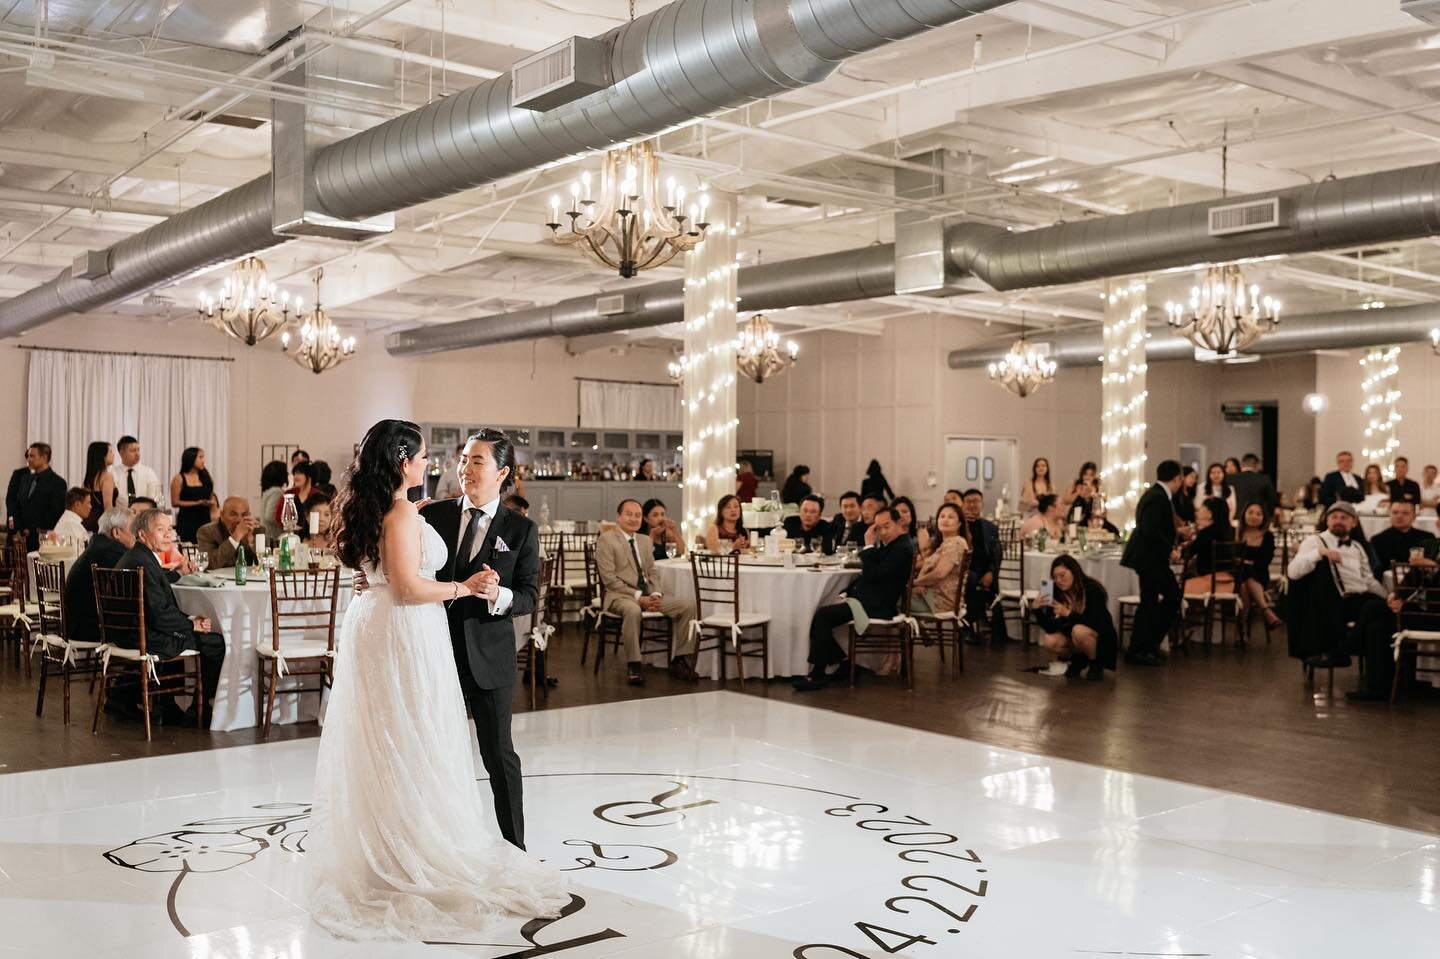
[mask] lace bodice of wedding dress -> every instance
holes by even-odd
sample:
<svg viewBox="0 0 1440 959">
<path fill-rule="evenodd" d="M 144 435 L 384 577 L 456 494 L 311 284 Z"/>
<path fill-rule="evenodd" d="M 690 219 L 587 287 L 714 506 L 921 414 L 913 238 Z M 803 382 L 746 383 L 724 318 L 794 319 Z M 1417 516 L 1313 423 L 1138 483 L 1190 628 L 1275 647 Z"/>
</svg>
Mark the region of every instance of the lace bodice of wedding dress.
<svg viewBox="0 0 1440 959">
<path fill-rule="evenodd" d="M 569 899 L 563 879 L 499 837 L 493 811 L 482 801 L 466 713 L 444 608 L 440 603 L 396 604 L 383 571 L 365 564 L 370 587 L 350 602 L 338 640 L 334 682 L 325 717 L 316 770 L 313 831 L 307 845 L 309 906 L 316 923 L 346 939 L 469 940 L 507 916 L 554 916 Z M 422 520 L 420 574 L 432 580 L 448 558 L 445 541 Z"/>
</svg>

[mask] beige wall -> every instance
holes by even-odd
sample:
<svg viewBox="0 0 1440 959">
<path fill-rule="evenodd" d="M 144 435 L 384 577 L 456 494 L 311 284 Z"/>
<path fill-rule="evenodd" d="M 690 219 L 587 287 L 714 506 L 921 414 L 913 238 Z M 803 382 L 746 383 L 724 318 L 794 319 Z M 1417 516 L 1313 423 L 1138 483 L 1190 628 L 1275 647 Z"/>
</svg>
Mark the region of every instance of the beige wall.
<svg viewBox="0 0 1440 959">
<path fill-rule="evenodd" d="M 247 348 L 186 317 L 168 322 L 111 317 L 82 316 L 56 321 L 15 340 L 0 341 L 0 405 L 14 413 L 0 418 L 0 447 L 14 466 L 21 466 L 23 447 L 35 438 L 25 436 L 27 352 L 20 345 L 233 357 L 231 441 L 221 493 L 257 494 L 262 443 L 298 443 L 316 458 L 329 461 L 337 477 L 350 461 L 352 446 L 375 421 L 385 417 L 513 424 L 570 425 L 576 423 L 578 398 L 575 376 L 651 381 L 663 380 L 667 353 L 639 348 L 621 357 L 600 349 L 577 357 L 567 355 L 557 339 L 407 359 L 395 359 L 384 352 L 382 336 L 362 337 L 356 358 L 319 376 L 299 368 L 271 343 Z M 179 464 L 151 463 L 166 482 Z"/>
<path fill-rule="evenodd" d="M 1360 384 L 1363 378 L 1359 361 L 1365 351 L 1345 351 L 1318 356 L 1317 390 L 1329 398 L 1329 410 L 1317 417 L 1316 442 L 1316 471 L 1322 474 L 1334 469 L 1334 454 L 1342 448 L 1354 452 L 1357 472 L 1362 472 L 1367 462 L 1361 451 L 1365 443 L 1363 432 L 1367 420 L 1359 408 L 1364 399 Z M 1428 344 L 1403 346 L 1400 356 L 1398 386 L 1402 394 L 1399 407 L 1403 419 L 1399 425 L 1400 452 L 1411 460 L 1411 475 L 1419 482 L 1422 465 L 1428 463 L 1440 464 L 1440 386 L 1435 375 L 1439 362 Z"/>
<path fill-rule="evenodd" d="M 1055 384 L 1023 400 L 990 384 L 985 370 L 949 370 L 947 352 L 976 342 L 976 323 L 932 318 L 891 320 L 884 336 L 832 333 L 804 336 L 797 367 L 760 387 L 742 380 L 740 395 L 740 447 L 774 448 L 778 473 L 802 462 L 812 468 L 812 485 L 830 497 L 857 486 L 870 458 L 879 458 L 895 490 L 911 495 L 922 512 L 933 510 L 944 490 L 926 487 L 926 474 L 933 469 L 942 480 L 945 435 L 1016 437 L 1022 476 L 1036 456 L 1046 456 L 1059 479 L 1068 480 L 1085 460 L 1099 460 L 1100 402 L 1099 367 L 1060 369 Z M 1147 418 L 1150 462 L 1177 455 L 1180 442 L 1203 443 L 1211 459 L 1260 451 L 1259 429 L 1225 423 L 1219 409 L 1223 402 L 1275 402 L 1279 410 L 1279 482 L 1290 491 L 1309 476 L 1315 457 L 1315 422 L 1301 408 L 1301 398 L 1316 388 L 1315 356 L 1277 358 L 1243 366 L 1203 366 L 1190 362 L 1156 363 L 1149 369 Z"/>
</svg>

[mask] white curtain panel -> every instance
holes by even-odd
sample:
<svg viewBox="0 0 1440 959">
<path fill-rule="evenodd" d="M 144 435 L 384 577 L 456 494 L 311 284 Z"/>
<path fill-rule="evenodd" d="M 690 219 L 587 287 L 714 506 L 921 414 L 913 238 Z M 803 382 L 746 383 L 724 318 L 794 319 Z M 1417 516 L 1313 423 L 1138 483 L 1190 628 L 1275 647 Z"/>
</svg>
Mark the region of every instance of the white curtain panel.
<svg viewBox="0 0 1440 959">
<path fill-rule="evenodd" d="M 231 363 L 215 360 L 38 350 L 30 354 L 28 370 L 27 442 L 47 442 L 53 447 L 53 468 L 71 487 L 82 484 L 88 443 L 103 440 L 113 444 L 123 435 L 135 435 L 141 442 L 142 462 L 154 469 L 165 491 L 179 467 L 182 451 L 190 445 L 205 449 L 207 467 L 222 498 L 226 493 L 229 432 Z"/>
<path fill-rule="evenodd" d="M 580 427 L 632 430 L 680 430 L 682 426 L 679 388 L 670 385 L 612 382 L 580 379 L 579 384 Z"/>
</svg>

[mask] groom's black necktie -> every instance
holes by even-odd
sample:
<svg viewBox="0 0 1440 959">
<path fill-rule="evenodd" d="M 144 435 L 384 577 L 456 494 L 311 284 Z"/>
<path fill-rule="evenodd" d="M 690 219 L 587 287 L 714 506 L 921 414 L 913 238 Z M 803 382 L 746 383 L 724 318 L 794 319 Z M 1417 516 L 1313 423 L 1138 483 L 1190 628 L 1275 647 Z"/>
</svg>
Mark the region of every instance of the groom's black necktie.
<svg viewBox="0 0 1440 959">
<path fill-rule="evenodd" d="M 458 579 L 460 572 L 468 568 L 473 551 L 475 538 L 478 531 L 481 519 L 485 515 L 482 509 L 472 507 L 465 510 L 470 516 L 456 556 L 452 572 L 452 581 Z"/>
</svg>

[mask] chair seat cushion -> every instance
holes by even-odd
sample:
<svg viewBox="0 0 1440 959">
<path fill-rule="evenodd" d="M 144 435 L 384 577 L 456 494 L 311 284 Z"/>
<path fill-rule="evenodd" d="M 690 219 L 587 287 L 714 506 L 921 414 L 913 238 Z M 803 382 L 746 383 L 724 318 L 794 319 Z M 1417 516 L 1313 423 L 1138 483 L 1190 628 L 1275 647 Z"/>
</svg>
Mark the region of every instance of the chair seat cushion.
<svg viewBox="0 0 1440 959">
<path fill-rule="evenodd" d="M 140 650 L 112 645 L 108 647 L 109 657 L 136 662 L 141 660 Z M 197 651 L 190 649 L 185 649 L 174 658 L 184 658 L 198 655 Z M 149 654 L 148 659 L 159 659 L 158 654 Z"/>
<path fill-rule="evenodd" d="M 702 625 L 720 628 L 729 628 L 737 625 L 742 628 L 769 623 L 771 618 L 767 614 L 759 613 L 741 612 L 737 621 L 727 614 L 713 614 L 705 617 L 699 621 Z"/>
<path fill-rule="evenodd" d="M 913 618 L 922 621 L 952 621 L 964 618 L 964 610 L 934 612 L 916 612 L 912 614 Z"/>
<path fill-rule="evenodd" d="M 1436 642 L 1440 642 L 1440 631 L 1410 629 L 1406 629 L 1396 633 L 1393 638 L 1397 641 Z"/>
<path fill-rule="evenodd" d="M 1118 598 L 1117 602 L 1120 604 L 1133 605 L 1139 605 L 1141 602 L 1141 597 L 1138 595 L 1126 595 Z"/>
<path fill-rule="evenodd" d="M 279 653 L 284 658 L 290 660 L 332 657 L 334 652 L 329 650 L 326 640 L 292 640 L 284 643 Z M 272 658 L 277 655 L 272 644 L 263 644 L 256 647 L 258 655 L 265 658 Z"/>
</svg>

